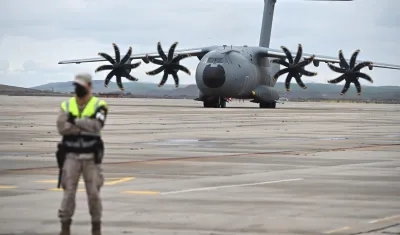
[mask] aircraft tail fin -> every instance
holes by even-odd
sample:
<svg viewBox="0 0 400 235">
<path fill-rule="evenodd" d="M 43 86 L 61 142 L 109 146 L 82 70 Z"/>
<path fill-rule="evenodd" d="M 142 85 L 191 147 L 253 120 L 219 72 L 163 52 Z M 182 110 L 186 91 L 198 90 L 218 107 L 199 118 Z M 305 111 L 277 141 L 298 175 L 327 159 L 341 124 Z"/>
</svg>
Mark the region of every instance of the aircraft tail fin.
<svg viewBox="0 0 400 235">
<path fill-rule="evenodd" d="M 261 47 L 267 47 L 267 49 L 270 45 L 272 26 L 274 14 L 275 5 L 278 0 L 264 0 L 264 9 L 263 13 L 261 31 L 259 45 Z M 344 2 L 355 1 L 353 0 L 302 0 L 305 1 L 323 1 L 340 2 Z"/>
</svg>

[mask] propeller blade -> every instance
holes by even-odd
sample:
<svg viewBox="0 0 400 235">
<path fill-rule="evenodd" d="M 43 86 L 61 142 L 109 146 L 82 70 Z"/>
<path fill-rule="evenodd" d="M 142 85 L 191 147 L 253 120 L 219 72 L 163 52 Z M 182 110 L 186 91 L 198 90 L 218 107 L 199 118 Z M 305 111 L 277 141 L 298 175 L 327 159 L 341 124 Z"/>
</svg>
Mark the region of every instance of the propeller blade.
<svg viewBox="0 0 400 235">
<path fill-rule="evenodd" d="M 315 56 L 316 55 L 313 55 L 309 58 L 303 59 L 305 60 L 301 62 L 296 65 L 296 67 L 303 67 L 309 65 L 314 60 Z"/>
<path fill-rule="evenodd" d="M 116 80 L 117 84 L 121 91 L 122 90 L 123 92 L 124 88 L 121 80 L 121 77 L 118 73 L 118 75 L 116 75 Z"/>
<path fill-rule="evenodd" d="M 301 79 L 301 78 L 300 74 L 296 73 L 294 75 L 296 81 L 301 88 L 306 89 L 307 89 L 307 87 L 303 82 Z"/>
<path fill-rule="evenodd" d="M 173 53 L 174 53 L 176 46 L 177 48 L 178 42 L 174 42 L 176 43 L 173 43 L 169 50 L 168 55 L 168 61 L 172 61 L 173 57 Z"/>
<path fill-rule="evenodd" d="M 116 62 L 112 57 L 105 53 L 100 52 L 100 53 L 97 54 L 102 57 L 108 61 L 112 64 L 115 64 Z"/>
<path fill-rule="evenodd" d="M 136 78 L 129 74 L 128 72 L 124 71 L 123 70 L 123 74 L 126 78 L 127 79 L 131 81 L 137 81 L 140 80 Z"/>
<path fill-rule="evenodd" d="M 273 79 L 276 80 L 282 75 L 291 71 L 290 70 L 289 68 L 285 68 L 281 70 L 280 70 L 274 75 Z"/>
<path fill-rule="evenodd" d="M 374 63 L 367 61 L 363 61 L 365 62 L 362 62 L 356 65 L 353 69 L 353 71 L 359 71 L 363 68 L 371 65 Z"/>
<path fill-rule="evenodd" d="M 343 89 L 342 90 L 340 95 L 344 95 L 347 91 L 349 88 L 351 83 L 349 82 L 351 81 L 346 81 L 346 82 Z"/>
<path fill-rule="evenodd" d="M 156 59 L 157 58 L 148 58 L 150 62 L 151 62 L 158 65 L 164 65 L 164 61 Z"/>
<path fill-rule="evenodd" d="M 132 53 L 132 47 L 129 47 L 127 54 L 124 56 L 120 62 L 120 64 L 125 64 L 128 60 L 130 57 Z"/>
<path fill-rule="evenodd" d="M 137 62 L 133 64 L 124 64 L 123 67 L 125 69 L 134 69 L 138 67 L 141 63 L 141 61 Z"/>
<path fill-rule="evenodd" d="M 180 54 L 178 55 L 173 59 L 172 58 L 172 63 L 176 63 L 185 58 L 190 57 L 192 56 L 189 54 Z"/>
<path fill-rule="evenodd" d="M 291 65 L 293 62 L 293 58 L 290 52 L 286 47 L 282 46 L 281 47 L 282 49 L 286 55 L 286 57 L 288 60 Z"/>
<path fill-rule="evenodd" d="M 96 72 L 98 72 L 106 70 L 111 70 L 115 67 L 112 65 L 102 65 L 98 67 L 95 71 Z"/>
<path fill-rule="evenodd" d="M 355 75 L 356 76 L 367 80 L 372 83 L 373 83 L 373 79 L 368 75 L 364 73 L 358 72 L 356 72 Z"/>
<path fill-rule="evenodd" d="M 350 68 L 348 63 L 347 62 L 344 57 L 343 52 L 341 49 L 339 52 L 339 56 L 340 66 L 341 68 L 348 69 Z"/>
<path fill-rule="evenodd" d="M 335 84 L 340 82 L 344 80 L 345 78 L 346 80 L 347 75 L 345 74 L 343 74 L 337 78 L 330 80 L 328 80 L 328 83 L 332 83 Z"/>
<path fill-rule="evenodd" d="M 300 68 L 299 71 L 300 74 L 307 76 L 315 76 L 319 73 L 315 72 L 311 72 L 306 70 L 302 68 Z"/>
<path fill-rule="evenodd" d="M 177 74 L 178 73 L 172 73 L 173 79 L 174 77 L 175 85 L 176 88 L 179 87 L 179 78 Z"/>
<path fill-rule="evenodd" d="M 352 83 L 354 83 L 358 93 L 358 96 L 362 95 L 361 94 L 361 85 L 359 81 L 357 80 L 356 80 Z"/>
<path fill-rule="evenodd" d="M 299 62 L 302 56 L 303 50 L 302 51 L 302 46 L 300 43 L 298 46 L 298 51 L 294 60 L 294 64 L 300 63 Z"/>
<path fill-rule="evenodd" d="M 177 64 L 171 64 L 170 66 L 174 69 L 176 69 L 181 70 L 189 75 L 191 75 L 191 74 L 188 68 L 185 67 L 181 65 Z"/>
<path fill-rule="evenodd" d="M 159 84 L 158 86 L 160 87 L 164 85 L 166 82 L 168 77 L 168 73 L 164 72 L 162 79 Z"/>
<path fill-rule="evenodd" d="M 356 50 L 353 54 L 350 60 L 350 68 L 354 68 L 356 61 L 356 59 L 360 51 L 361 50 Z"/>
<path fill-rule="evenodd" d="M 161 42 L 158 42 L 157 47 L 158 52 L 160 56 L 162 59 L 162 60 L 166 61 L 167 59 L 167 57 L 162 49 Z"/>
<path fill-rule="evenodd" d="M 289 72 L 291 73 L 288 73 L 288 74 L 285 81 L 285 87 L 287 91 L 290 91 L 290 86 L 291 80 L 293 77 L 293 73 Z"/>
<path fill-rule="evenodd" d="M 148 75 L 154 75 L 158 74 L 164 70 L 164 68 L 165 70 L 164 65 L 163 65 L 158 68 L 154 70 L 147 72 L 145 73 Z"/>
<path fill-rule="evenodd" d="M 107 87 L 108 87 L 108 85 L 111 79 L 115 74 L 115 70 L 111 70 L 113 71 L 109 72 L 105 79 L 105 81 L 104 86 Z"/>
<path fill-rule="evenodd" d="M 118 46 L 114 43 L 112 44 L 115 52 L 115 55 L 116 59 L 115 59 L 118 64 L 120 61 L 120 52 Z"/>
<path fill-rule="evenodd" d="M 329 63 L 328 64 L 329 68 L 335 72 L 342 73 L 346 73 L 347 71 L 345 69 L 337 67 L 336 66 Z"/>
</svg>

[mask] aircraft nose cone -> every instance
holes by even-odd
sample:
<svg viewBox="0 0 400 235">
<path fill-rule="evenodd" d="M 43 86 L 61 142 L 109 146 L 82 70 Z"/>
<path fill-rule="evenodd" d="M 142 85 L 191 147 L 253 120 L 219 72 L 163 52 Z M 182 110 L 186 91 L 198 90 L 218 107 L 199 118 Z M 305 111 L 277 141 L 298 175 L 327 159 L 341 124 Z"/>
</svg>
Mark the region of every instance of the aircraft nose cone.
<svg viewBox="0 0 400 235">
<path fill-rule="evenodd" d="M 215 67 L 211 67 L 211 65 L 207 65 L 204 70 L 203 73 L 203 81 L 206 86 L 210 88 L 218 88 L 222 86 L 225 83 L 226 77 L 225 71 L 223 67 L 224 66 L 218 65 Z"/>
</svg>

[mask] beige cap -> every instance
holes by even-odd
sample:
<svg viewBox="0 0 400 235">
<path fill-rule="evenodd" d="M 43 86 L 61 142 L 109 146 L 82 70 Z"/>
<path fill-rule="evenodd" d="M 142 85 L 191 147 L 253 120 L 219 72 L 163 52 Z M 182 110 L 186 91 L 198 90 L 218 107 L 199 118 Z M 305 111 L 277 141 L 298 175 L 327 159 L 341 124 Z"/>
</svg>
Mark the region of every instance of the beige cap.
<svg viewBox="0 0 400 235">
<path fill-rule="evenodd" d="M 88 73 L 80 73 L 76 75 L 74 80 L 73 83 L 75 84 L 79 84 L 86 87 L 91 83 L 92 83 L 92 76 Z"/>
</svg>

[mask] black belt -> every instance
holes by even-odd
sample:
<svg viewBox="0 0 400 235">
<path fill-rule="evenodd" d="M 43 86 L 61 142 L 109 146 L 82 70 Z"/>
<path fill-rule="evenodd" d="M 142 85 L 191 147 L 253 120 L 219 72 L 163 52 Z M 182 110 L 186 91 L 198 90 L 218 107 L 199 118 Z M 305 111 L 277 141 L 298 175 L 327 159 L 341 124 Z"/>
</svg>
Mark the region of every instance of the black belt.
<svg viewBox="0 0 400 235">
<path fill-rule="evenodd" d="M 103 142 L 100 136 L 96 136 L 76 135 L 71 135 L 67 136 L 63 136 L 62 143 L 62 147 L 64 152 L 69 153 L 97 153 L 100 149 L 104 148 L 103 143 Z"/>
</svg>

